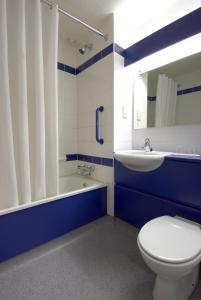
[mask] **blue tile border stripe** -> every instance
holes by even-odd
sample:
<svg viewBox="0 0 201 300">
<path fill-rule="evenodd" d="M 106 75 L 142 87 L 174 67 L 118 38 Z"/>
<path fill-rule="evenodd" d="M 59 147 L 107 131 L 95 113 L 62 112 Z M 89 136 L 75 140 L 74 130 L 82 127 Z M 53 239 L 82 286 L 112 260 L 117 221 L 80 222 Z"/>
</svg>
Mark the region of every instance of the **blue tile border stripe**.
<svg viewBox="0 0 201 300">
<path fill-rule="evenodd" d="M 115 42 L 114 45 L 114 51 L 118 54 L 124 57 L 125 57 L 125 53 L 123 48 L 117 44 Z"/>
<path fill-rule="evenodd" d="M 147 100 L 150 101 L 156 101 L 156 96 L 147 96 Z"/>
<path fill-rule="evenodd" d="M 201 91 L 201 84 L 200 86 L 196 86 L 189 88 L 188 88 L 181 90 L 177 91 L 177 96 L 181 96 L 182 95 L 196 92 Z M 149 101 L 156 101 L 156 96 L 148 96 L 147 99 Z"/>
<path fill-rule="evenodd" d="M 201 32 L 201 21 L 200 23 L 201 15 L 201 8 L 199 8 L 186 15 L 164 27 L 127 48 L 128 49 L 123 49 L 122 47 L 115 43 L 110 44 L 110 45 L 103 49 L 81 65 L 76 68 L 66 65 L 62 63 L 58 62 L 58 69 L 69 73 L 75 75 L 77 75 L 89 67 L 113 52 L 115 52 L 124 57 L 124 65 L 127 66 L 147 56 L 163 49 L 174 44 L 192 36 Z"/>
<path fill-rule="evenodd" d="M 124 50 L 125 61 L 124 65 L 127 66 L 138 61 L 143 58 L 154 53 L 183 40 L 188 38 L 201 32 L 201 8 L 198 8 L 190 13 L 155 32 L 136 43 Z"/>
<path fill-rule="evenodd" d="M 80 73 L 86 69 L 102 59 L 108 55 L 113 52 L 113 48 L 114 48 L 113 44 L 110 44 L 110 45 L 103 49 L 99 52 L 93 56 L 88 60 L 81 65 L 76 69 L 76 75 Z"/>
<path fill-rule="evenodd" d="M 114 43 L 111 44 L 97 53 L 85 62 L 78 67 L 76 68 L 66 65 L 62 63 L 58 62 L 58 69 L 65 72 L 69 73 L 73 75 L 77 75 L 94 64 L 110 54 L 110 53 L 115 52 L 120 55 L 124 57 L 124 49 L 120 46 Z"/>
<path fill-rule="evenodd" d="M 70 66 L 66 65 L 62 63 L 58 62 L 57 64 L 57 68 L 62 71 L 69 73 L 73 75 L 76 75 L 76 68 L 74 68 Z"/>
<path fill-rule="evenodd" d="M 78 160 L 87 162 L 97 164 L 106 166 L 111 167 L 113 167 L 113 159 L 109 158 L 95 156 L 79 154 L 67 154 L 66 157 L 66 161 L 73 161 Z"/>
<path fill-rule="evenodd" d="M 73 161 L 78 159 L 78 154 L 67 154 L 66 157 L 66 161 Z"/>
<path fill-rule="evenodd" d="M 195 92 L 201 91 L 201 84 L 200 86 L 196 86 L 191 88 L 186 88 L 188 89 L 181 90 L 177 92 L 177 95 L 181 95 Z"/>
</svg>

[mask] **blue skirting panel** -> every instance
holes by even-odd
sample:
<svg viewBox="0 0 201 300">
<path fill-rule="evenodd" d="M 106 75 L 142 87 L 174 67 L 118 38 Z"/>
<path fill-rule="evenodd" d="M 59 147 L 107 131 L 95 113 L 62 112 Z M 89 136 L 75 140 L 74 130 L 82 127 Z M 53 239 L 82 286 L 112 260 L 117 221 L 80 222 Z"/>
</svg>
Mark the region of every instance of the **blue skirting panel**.
<svg viewBox="0 0 201 300">
<path fill-rule="evenodd" d="M 107 187 L 98 189 L 57 200 L 11 213 L 6 215 L 0 216 L 0 261 L 3 261 L 14 256 L 62 235 L 67 233 L 72 230 L 103 216 L 107 214 Z"/>
<path fill-rule="evenodd" d="M 178 203 L 154 196 L 136 191 L 121 186 L 115 185 L 115 216 L 133 225 L 138 228 L 140 228 L 146 223 L 152 219 L 161 216 L 166 215 L 175 216 L 175 215 L 183 217 L 199 223 L 201 224 L 201 210 L 192 208 L 185 205 L 178 204 Z"/>
</svg>

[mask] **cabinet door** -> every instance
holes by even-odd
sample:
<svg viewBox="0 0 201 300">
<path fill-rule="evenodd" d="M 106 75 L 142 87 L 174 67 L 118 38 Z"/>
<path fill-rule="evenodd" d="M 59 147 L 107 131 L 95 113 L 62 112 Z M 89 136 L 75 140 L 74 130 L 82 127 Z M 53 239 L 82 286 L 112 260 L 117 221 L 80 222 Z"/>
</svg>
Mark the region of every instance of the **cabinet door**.
<svg viewBox="0 0 201 300">
<path fill-rule="evenodd" d="M 115 183 L 118 185 L 124 186 L 128 188 L 158 197 L 167 199 L 172 200 L 179 203 L 201 209 L 201 186 L 200 182 L 201 172 L 201 163 L 195 163 L 179 161 L 169 160 L 165 160 L 161 167 L 153 171 L 149 172 L 139 172 L 130 170 L 125 167 L 117 161 L 115 161 Z"/>
<path fill-rule="evenodd" d="M 140 228 L 146 223 L 152 219 L 164 215 L 168 215 L 173 216 L 177 215 L 194 221 L 200 223 L 201 223 L 201 210 L 192 208 L 191 207 L 179 204 L 173 201 L 166 200 L 162 198 L 139 192 L 121 186 L 115 185 L 115 216 L 133 225 L 138 228 Z"/>
</svg>

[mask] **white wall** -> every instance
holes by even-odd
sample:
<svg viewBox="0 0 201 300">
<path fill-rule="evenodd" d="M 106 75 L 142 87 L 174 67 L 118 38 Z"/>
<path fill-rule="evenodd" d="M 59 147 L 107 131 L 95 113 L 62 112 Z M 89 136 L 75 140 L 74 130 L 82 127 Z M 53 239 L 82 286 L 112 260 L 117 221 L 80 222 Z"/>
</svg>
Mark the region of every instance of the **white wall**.
<svg viewBox="0 0 201 300">
<path fill-rule="evenodd" d="M 130 149 L 132 148 L 132 109 L 133 111 L 132 102 L 132 94 L 133 90 L 132 87 L 133 77 L 131 73 L 129 68 L 124 68 L 124 58 L 116 53 L 114 55 L 114 151 Z"/>
<path fill-rule="evenodd" d="M 113 157 L 113 53 L 112 53 L 80 73 L 77 77 L 78 105 L 78 153 L 95 156 L 111 158 Z M 112 215 L 113 213 L 113 168 L 95 164 L 95 171 L 93 177 L 108 184 L 109 184 L 108 193 L 108 213 Z M 95 135 L 95 112 L 97 107 L 102 105 L 104 107 L 104 111 L 100 113 L 101 135 L 104 140 L 104 144 L 101 145 L 96 142 Z"/>
<path fill-rule="evenodd" d="M 59 106 L 58 110 L 59 116 L 59 160 L 60 158 L 59 166 L 60 176 L 71 174 L 76 172 L 76 168 L 77 162 L 75 161 L 66 162 L 65 157 L 67 153 L 77 153 L 77 91 L 76 76 L 60 70 L 58 70 L 58 92 Z M 75 49 L 68 44 L 65 40 L 59 37 L 58 48 L 58 61 L 67 65 L 74 67 L 76 66 L 76 54 Z"/>
<path fill-rule="evenodd" d="M 113 103 L 114 93 L 113 89 L 114 59 L 114 54 L 112 53 L 107 56 L 83 71 L 77 76 L 77 81 L 78 117 L 78 153 L 83 154 L 100 157 L 113 158 Z M 84 55 L 77 54 L 78 65 L 84 62 L 92 56 L 113 42 L 113 14 L 107 18 L 102 30 L 103 31 L 109 33 L 109 38 L 106 43 L 102 38 L 90 34 L 90 39 L 85 42 L 91 42 L 95 45 L 93 49 L 90 53 L 89 51 Z M 108 184 L 108 214 L 113 215 L 114 211 L 113 186 L 113 168 L 97 164 L 95 164 L 95 171 L 92 177 Z M 104 107 L 104 111 L 100 115 L 100 128 L 101 136 L 104 140 L 104 144 L 101 145 L 96 142 L 95 135 L 95 112 L 97 107 L 102 105 Z"/>
<path fill-rule="evenodd" d="M 62 71 L 58 71 L 59 79 L 59 137 L 60 157 L 63 158 L 68 153 L 76 153 L 109 158 L 113 158 L 113 103 L 114 95 L 113 90 L 114 60 L 114 54 L 112 53 L 80 73 L 79 75 L 75 76 Z M 108 34 L 108 40 L 106 41 L 102 38 L 90 32 L 86 39 L 86 43 L 93 43 L 93 47 L 92 51 L 87 51 L 84 56 L 79 53 L 78 49 L 70 47 L 68 43 L 60 37 L 59 42 L 59 56 L 58 61 L 71 66 L 76 67 L 85 62 L 95 54 L 114 42 L 113 41 L 113 15 L 109 15 L 105 20 L 104 24 L 99 29 Z M 108 184 L 108 214 L 113 215 L 114 211 L 113 181 L 113 168 L 98 164 L 94 164 L 95 170 L 92 177 Z M 104 112 L 100 114 L 101 135 L 104 139 L 104 145 L 98 144 L 95 139 L 95 110 L 99 105 L 104 105 Z M 82 161 L 76 161 L 70 162 L 60 161 L 60 175 L 66 175 L 76 172 L 77 164 L 90 164 Z"/>
<path fill-rule="evenodd" d="M 111 54 L 106 57 L 82 72 L 77 76 L 78 106 L 78 149 L 79 153 L 84 154 L 95 155 L 103 157 L 112 157 L 113 145 L 113 54 Z M 95 139 L 95 111 L 97 107 L 103 105 L 104 107 L 104 112 L 100 113 L 101 134 L 105 141 L 103 145 L 98 144 Z"/>
</svg>

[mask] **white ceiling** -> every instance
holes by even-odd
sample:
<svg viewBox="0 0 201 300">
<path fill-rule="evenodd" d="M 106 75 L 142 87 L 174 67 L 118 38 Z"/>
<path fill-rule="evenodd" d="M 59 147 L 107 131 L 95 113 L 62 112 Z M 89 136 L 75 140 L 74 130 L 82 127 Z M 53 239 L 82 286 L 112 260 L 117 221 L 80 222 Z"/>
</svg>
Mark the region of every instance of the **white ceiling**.
<svg viewBox="0 0 201 300">
<path fill-rule="evenodd" d="M 98 30 L 104 22 L 104 20 L 109 14 L 114 13 L 121 8 L 131 10 L 133 11 L 134 26 L 135 27 L 131 29 L 134 30 L 146 24 L 151 20 L 157 22 L 156 16 L 167 16 L 167 14 L 172 14 L 179 13 L 183 15 L 194 9 L 201 6 L 201 0 L 170 0 L 166 1 L 156 0 L 91 0 L 58 0 L 59 7 L 64 9 L 69 13 L 79 18 L 90 25 L 96 27 Z M 89 33 L 88 29 L 87 29 L 66 17 L 60 14 L 60 21 L 59 32 L 62 37 L 66 39 L 73 41 L 83 42 L 85 38 Z"/>
</svg>

